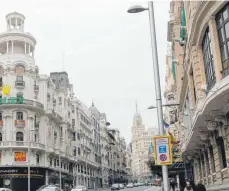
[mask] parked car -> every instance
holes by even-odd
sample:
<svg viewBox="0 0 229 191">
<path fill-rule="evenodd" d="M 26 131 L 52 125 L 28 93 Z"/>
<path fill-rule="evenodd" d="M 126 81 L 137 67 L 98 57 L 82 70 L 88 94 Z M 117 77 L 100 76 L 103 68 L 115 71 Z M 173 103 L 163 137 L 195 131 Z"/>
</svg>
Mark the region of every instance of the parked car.
<svg viewBox="0 0 229 191">
<path fill-rule="evenodd" d="M 0 191 L 13 191 L 11 189 L 7 188 L 0 188 Z"/>
<path fill-rule="evenodd" d="M 133 188 L 134 187 L 133 183 L 129 183 L 128 185 L 127 183 L 127 188 Z"/>
<path fill-rule="evenodd" d="M 119 188 L 122 189 L 126 188 L 125 187 L 123 184 L 119 184 Z"/>
<path fill-rule="evenodd" d="M 138 183 L 134 183 L 134 187 L 138 187 L 139 186 Z"/>
<path fill-rule="evenodd" d="M 120 188 L 119 184 L 114 184 L 111 186 L 111 190 L 120 190 Z"/>
<path fill-rule="evenodd" d="M 70 190 L 72 191 L 88 191 L 87 187 L 85 186 L 77 185 L 79 186 L 75 186 L 75 187 Z"/>
<path fill-rule="evenodd" d="M 43 187 L 38 189 L 40 191 L 62 191 L 60 188 L 54 185 L 47 185 L 49 186 L 45 185 Z"/>
</svg>

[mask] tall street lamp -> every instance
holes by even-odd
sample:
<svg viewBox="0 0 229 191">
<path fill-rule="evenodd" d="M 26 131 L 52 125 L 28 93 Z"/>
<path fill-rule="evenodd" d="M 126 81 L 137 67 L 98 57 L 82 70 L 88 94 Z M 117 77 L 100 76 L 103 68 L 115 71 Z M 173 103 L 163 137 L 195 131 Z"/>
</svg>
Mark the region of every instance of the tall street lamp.
<svg viewBox="0 0 229 191">
<path fill-rule="evenodd" d="M 156 34 L 155 23 L 154 12 L 153 1 L 149 1 L 148 4 L 148 8 L 145 8 L 137 5 L 129 8 L 127 12 L 130 13 L 137 13 L 142 12 L 146 10 L 149 10 L 149 19 L 150 23 L 151 41 L 152 53 L 153 61 L 154 76 L 155 88 L 156 96 L 157 108 L 158 120 L 158 124 L 160 135 L 164 135 L 165 134 L 163 120 L 162 101 L 161 91 L 160 82 L 160 78 L 158 60 L 157 45 L 156 38 Z M 164 165 L 163 164 L 162 169 L 163 181 L 164 191 L 169 191 L 168 169 L 168 167 Z"/>
</svg>

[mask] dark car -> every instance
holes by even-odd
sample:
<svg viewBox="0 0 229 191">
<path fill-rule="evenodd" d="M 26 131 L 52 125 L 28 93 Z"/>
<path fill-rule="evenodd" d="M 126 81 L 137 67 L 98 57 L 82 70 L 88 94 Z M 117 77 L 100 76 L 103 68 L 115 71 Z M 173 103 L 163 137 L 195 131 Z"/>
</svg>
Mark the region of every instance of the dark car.
<svg viewBox="0 0 229 191">
<path fill-rule="evenodd" d="M 111 186 L 111 190 L 120 190 L 120 188 L 119 184 L 114 184 Z"/>
</svg>

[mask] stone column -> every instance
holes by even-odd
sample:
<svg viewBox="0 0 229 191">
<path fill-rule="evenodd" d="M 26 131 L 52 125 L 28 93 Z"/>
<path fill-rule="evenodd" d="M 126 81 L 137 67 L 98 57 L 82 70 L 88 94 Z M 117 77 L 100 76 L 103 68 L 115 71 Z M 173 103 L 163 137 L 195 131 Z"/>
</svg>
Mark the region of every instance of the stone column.
<svg viewBox="0 0 229 191">
<path fill-rule="evenodd" d="M 218 35 L 216 25 L 215 17 L 213 16 L 212 16 L 209 21 L 208 23 L 210 35 L 212 48 L 213 60 L 215 61 L 213 61 L 216 77 L 216 81 L 218 81 L 222 79 L 222 75 L 221 72 L 223 68 L 222 67 L 221 55 L 219 45 Z"/>
<path fill-rule="evenodd" d="M 209 172 L 208 174 L 209 169 L 208 164 L 207 165 L 208 161 L 206 157 L 205 151 L 207 150 L 203 149 L 202 150 L 202 151 L 204 159 L 205 175 L 206 179 L 207 186 L 209 183 L 208 178 Z"/>
<path fill-rule="evenodd" d="M 27 43 L 25 41 L 25 54 L 27 54 Z"/>
<path fill-rule="evenodd" d="M 7 54 L 9 51 L 9 42 L 7 40 L 6 44 L 7 42 Z"/>
<path fill-rule="evenodd" d="M 194 160 L 194 174 L 195 180 L 194 178 L 195 183 L 197 183 L 199 178 L 199 174 L 198 163 L 198 158 L 195 157 Z"/>
<path fill-rule="evenodd" d="M 76 185 L 78 185 L 78 175 L 79 165 L 77 163 L 76 170 Z"/>
<path fill-rule="evenodd" d="M 45 173 L 45 184 L 48 185 L 49 183 L 49 179 L 48 170 L 46 170 Z"/>
<path fill-rule="evenodd" d="M 14 41 L 12 41 L 12 47 L 11 52 L 14 53 Z"/>
<path fill-rule="evenodd" d="M 207 150 L 208 157 L 209 167 L 211 178 L 211 183 L 213 186 L 214 180 L 212 174 L 214 173 L 214 169 L 213 171 L 214 167 L 214 164 L 212 162 L 212 157 L 214 156 L 211 156 L 210 149 L 210 147 L 208 147 Z"/>
<path fill-rule="evenodd" d="M 31 50 L 31 46 L 30 43 L 28 48 L 29 48 L 28 52 L 30 56 Z"/>
</svg>

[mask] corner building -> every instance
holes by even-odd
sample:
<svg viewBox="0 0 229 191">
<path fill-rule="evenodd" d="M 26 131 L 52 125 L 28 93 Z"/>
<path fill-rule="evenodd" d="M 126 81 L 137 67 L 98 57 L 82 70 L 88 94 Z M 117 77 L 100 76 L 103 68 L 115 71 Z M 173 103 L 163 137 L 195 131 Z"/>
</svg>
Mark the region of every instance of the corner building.
<svg viewBox="0 0 229 191">
<path fill-rule="evenodd" d="M 199 179 L 210 190 L 223 190 L 229 188 L 229 141 L 229 132 L 228 128 L 229 118 L 228 100 L 229 88 L 229 20 L 229 5 L 227 1 L 171 1 L 170 12 L 170 18 L 168 34 L 168 39 L 172 44 L 172 54 L 175 56 L 172 59 L 176 69 L 175 84 L 176 88 L 172 89 L 175 99 L 180 102 L 178 128 L 179 137 L 182 144 L 183 156 L 184 160 L 192 166 L 194 172 L 191 177 L 187 176 L 197 182 Z M 184 33 L 183 28 L 187 34 L 179 36 Z"/>
<path fill-rule="evenodd" d="M 16 12 L 6 15 L 7 27 L 7 31 L 0 34 L 0 78 L 1 96 L 0 100 L 3 100 L 0 105 L 0 187 L 7 186 L 13 190 L 27 190 L 28 162 L 31 167 L 31 191 L 34 191 L 42 185 L 50 183 L 51 179 L 55 183 L 59 184 L 59 171 L 61 171 L 62 177 L 62 188 L 68 185 L 84 185 L 90 188 L 98 187 L 102 187 L 102 172 L 101 159 L 100 126 L 101 115 L 94 105 L 88 108 L 74 96 L 73 89 L 73 85 L 69 83 L 68 74 L 65 72 L 54 72 L 49 75 L 51 76 L 39 74 L 39 69 L 35 63 L 34 57 L 36 42 L 35 38 L 31 34 L 24 31 L 25 17 L 21 14 Z"/>
</svg>

